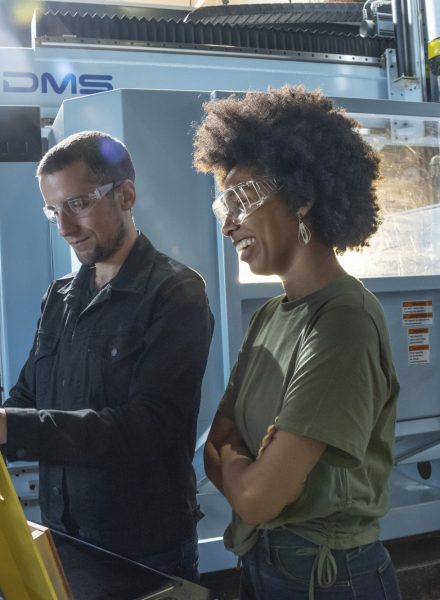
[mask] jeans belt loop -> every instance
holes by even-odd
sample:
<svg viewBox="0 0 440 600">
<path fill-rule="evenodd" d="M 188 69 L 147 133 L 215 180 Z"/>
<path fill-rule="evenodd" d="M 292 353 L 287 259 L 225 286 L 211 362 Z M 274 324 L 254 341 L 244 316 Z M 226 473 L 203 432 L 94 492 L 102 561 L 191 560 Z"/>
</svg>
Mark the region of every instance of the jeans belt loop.
<svg viewBox="0 0 440 600">
<path fill-rule="evenodd" d="M 265 558 L 266 564 L 271 565 L 272 565 L 271 557 L 270 544 L 269 534 L 269 530 L 265 529 L 263 529 L 261 535 L 262 535 L 265 554 Z"/>
</svg>

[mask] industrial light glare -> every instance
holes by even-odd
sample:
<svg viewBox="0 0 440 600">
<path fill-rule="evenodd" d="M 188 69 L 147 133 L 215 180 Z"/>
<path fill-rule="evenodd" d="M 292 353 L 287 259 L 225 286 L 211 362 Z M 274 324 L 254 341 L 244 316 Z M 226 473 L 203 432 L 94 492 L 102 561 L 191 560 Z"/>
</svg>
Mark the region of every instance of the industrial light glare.
<svg viewBox="0 0 440 600">
<path fill-rule="evenodd" d="M 30 2 L 26 0 L 19 2 L 15 3 L 12 9 L 12 17 L 17 25 L 27 25 L 31 21 L 34 11 L 43 9 L 43 2 Z"/>
</svg>

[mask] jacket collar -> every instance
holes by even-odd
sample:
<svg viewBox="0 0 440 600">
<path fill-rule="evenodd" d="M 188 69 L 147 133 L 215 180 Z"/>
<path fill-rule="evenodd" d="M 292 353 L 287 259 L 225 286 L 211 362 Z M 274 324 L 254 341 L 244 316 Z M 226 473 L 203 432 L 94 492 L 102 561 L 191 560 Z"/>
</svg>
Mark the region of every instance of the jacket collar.
<svg viewBox="0 0 440 600">
<path fill-rule="evenodd" d="M 126 259 L 117 274 L 106 287 L 110 294 L 110 290 L 135 293 L 141 293 L 145 290 L 157 253 L 157 251 L 145 235 L 139 232 L 139 235 Z M 84 284 L 89 281 L 91 267 L 82 265 L 74 277 L 58 290 L 57 292 L 65 296 L 65 302 L 71 302 L 80 295 Z"/>
</svg>

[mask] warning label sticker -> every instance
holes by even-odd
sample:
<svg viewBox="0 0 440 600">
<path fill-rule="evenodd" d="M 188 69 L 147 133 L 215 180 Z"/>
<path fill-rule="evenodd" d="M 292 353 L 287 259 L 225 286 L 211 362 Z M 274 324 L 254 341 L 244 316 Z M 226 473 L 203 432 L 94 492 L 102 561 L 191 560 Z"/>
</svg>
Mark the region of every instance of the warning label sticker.
<svg viewBox="0 0 440 600">
<path fill-rule="evenodd" d="M 433 323 L 433 304 L 432 300 L 419 300 L 415 301 L 402 301 L 402 324 L 406 327 L 416 327 L 420 325 L 429 325 Z"/>
<path fill-rule="evenodd" d="M 430 351 L 429 328 L 408 328 L 408 364 L 428 364 L 430 361 Z"/>
</svg>

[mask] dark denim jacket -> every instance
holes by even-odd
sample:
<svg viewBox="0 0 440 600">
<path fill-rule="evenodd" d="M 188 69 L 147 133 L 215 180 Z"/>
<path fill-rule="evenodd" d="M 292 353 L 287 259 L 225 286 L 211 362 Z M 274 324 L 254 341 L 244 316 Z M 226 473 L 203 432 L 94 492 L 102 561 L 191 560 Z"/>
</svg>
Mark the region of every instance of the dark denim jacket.
<svg viewBox="0 0 440 600">
<path fill-rule="evenodd" d="M 90 268 L 83 266 L 75 277 L 71 275 L 53 282 L 43 299 L 42 310 L 34 345 L 17 383 L 6 402 L 8 434 L 7 455 L 9 460 L 40 460 L 40 499 L 43 521 L 48 525 L 125 555 L 135 557 L 165 551 L 192 534 L 195 526 L 195 478 L 192 466 L 202 380 L 212 333 L 212 317 L 207 301 L 204 282 L 198 274 L 155 250 L 145 236 L 140 235 L 117 276 L 83 309 L 85 292 L 90 278 Z"/>
</svg>

